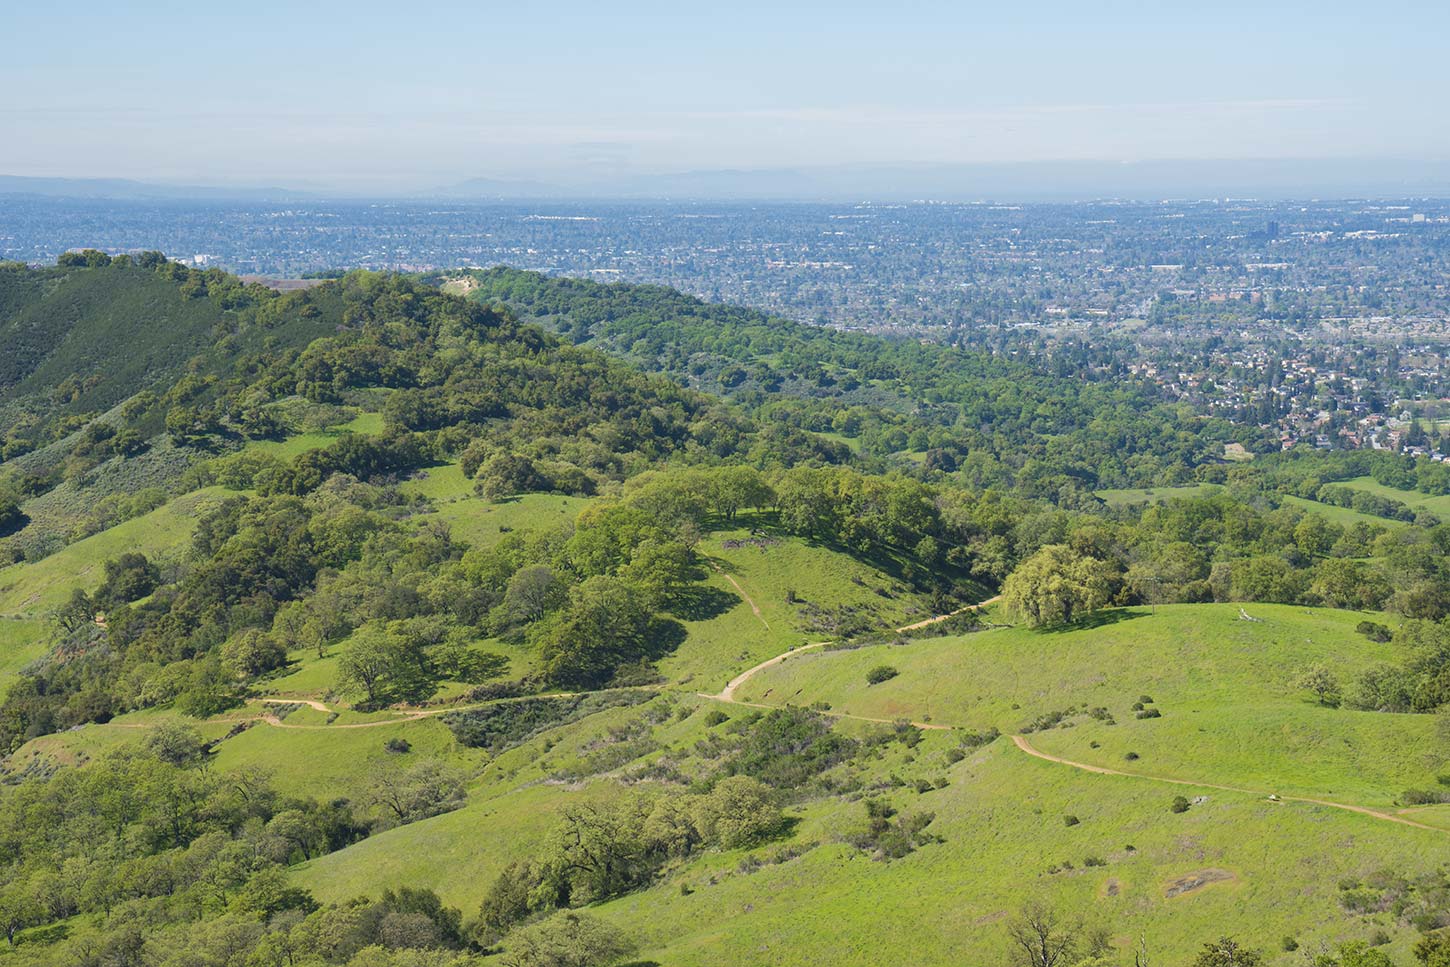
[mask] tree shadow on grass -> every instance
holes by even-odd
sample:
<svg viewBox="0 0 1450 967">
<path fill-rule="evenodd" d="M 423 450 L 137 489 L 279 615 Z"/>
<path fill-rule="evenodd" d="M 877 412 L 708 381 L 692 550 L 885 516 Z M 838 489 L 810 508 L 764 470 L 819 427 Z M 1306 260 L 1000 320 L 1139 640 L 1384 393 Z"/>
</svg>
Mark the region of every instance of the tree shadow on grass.
<svg viewBox="0 0 1450 967">
<path fill-rule="evenodd" d="M 1116 608 L 1092 613 L 1070 623 L 1035 629 L 1040 634 L 1060 634 L 1091 629 L 1149 616 L 1150 612 L 1145 610 L 1125 608 Z"/>
<path fill-rule="evenodd" d="M 687 638 L 687 629 L 678 621 L 657 616 L 649 622 L 645 635 L 645 659 L 656 660 L 674 652 Z"/>
<path fill-rule="evenodd" d="M 672 595 L 667 610 L 676 617 L 685 621 L 704 621 L 720 616 L 741 602 L 741 598 L 732 592 L 704 585 L 695 585 L 681 589 Z"/>
</svg>

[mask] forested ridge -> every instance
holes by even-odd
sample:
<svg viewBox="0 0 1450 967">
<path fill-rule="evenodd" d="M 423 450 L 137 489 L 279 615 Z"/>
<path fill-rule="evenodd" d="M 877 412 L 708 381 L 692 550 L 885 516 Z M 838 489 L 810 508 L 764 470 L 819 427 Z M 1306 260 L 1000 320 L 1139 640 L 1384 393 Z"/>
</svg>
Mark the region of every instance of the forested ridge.
<svg viewBox="0 0 1450 967">
<path fill-rule="evenodd" d="M 1254 433 L 1161 404 L 1156 389 L 1121 372 L 1022 359 L 1003 354 L 812 327 L 740 307 L 712 304 L 663 287 L 597 283 L 500 268 L 470 273 L 470 300 L 506 303 L 523 317 L 540 322 L 568 339 L 619 354 L 643 366 L 757 408 L 770 417 L 818 432 L 836 432 L 860 440 L 864 452 L 883 457 L 906 450 L 920 453 L 929 465 L 959 471 L 979 486 L 1005 486 L 1066 505 L 1097 488 L 1186 482 L 1198 467 L 1218 462 L 1225 441 L 1254 442 Z"/>
<path fill-rule="evenodd" d="M 1061 375 L 1030 360 L 802 327 L 652 287 L 604 286 L 496 269 L 463 299 L 412 276 L 358 272 L 286 296 L 163 259 L 74 253 L 53 269 L 0 265 L 0 338 L 19 347 L 0 374 L 0 593 L 41 648 L 1 678 L 0 915 L 14 962 L 216 967 L 450 965 L 492 956 L 523 967 L 619 962 L 637 940 L 581 909 L 643 894 L 704 857 L 753 850 L 734 876 L 789 863 L 823 843 L 792 834 L 820 803 L 850 808 L 853 821 L 832 846 L 891 864 L 942 845 L 934 812 L 891 800 L 948 789 L 947 771 L 994 744 L 998 730 L 940 725 L 951 745 L 925 746 L 928 723 L 841 712 L 822 700 L 731 714 L 705 707 L 732 672 L 811 640 L 839 652 L 977 631 L 1001 616 L 1050 640 L 1156 605 L 1271 603 L 1368 611 L 1355 639 L 1396 649 L 1352 672 L 1314 664 L 1281 688 L 1312 691 L 1317 708 L 1403 720 L 1450 706 L 1450 526 L 1415 501 L 1450 492 L 1444 467 L 1371 454 L 1267 454 L 1246 465 L 1221 459 L 1232 428 L 1162 406 L 1146 388 L 1107 374 Z M 322 900 L 298 884 L 309 866 L 503 796 L 602 788 L 551 814 L 459 911 L 419 881 Z M 262 732 L 358 736 L 421 725 L 432 728 L 370 741 L 344 793 L 287 769 L 216 765 Z M 1113 719 L 1107 706 L 1044 709 L 1023 731 Z M 173 520 L 174 540 L 136 530 L 86 561 L 87 542 Z M 776 596 L 763 611 L 727 569 L 745 567 Z M 1110 484 L 1166 490 L 1112 506 L 1094 492 Z M 904 676 L 880 662 L 864 678 L 876 695 Z M 1000 593 L 1003 611 L 986 618 L 969 606 Z M 104 735 L 82 758 L 55 751 Z M 1161 715 L 1145 693 L 1133 721 Z"/>
</svg>

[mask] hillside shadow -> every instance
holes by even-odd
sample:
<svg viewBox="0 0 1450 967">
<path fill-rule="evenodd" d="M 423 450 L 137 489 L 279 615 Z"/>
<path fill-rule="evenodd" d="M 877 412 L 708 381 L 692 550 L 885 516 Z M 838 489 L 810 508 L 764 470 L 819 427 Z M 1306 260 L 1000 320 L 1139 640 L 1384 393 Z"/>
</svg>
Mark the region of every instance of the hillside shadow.
<svg viewBox="0 0 1450 967">
<path fill-rule="evenodd" d="M 30 517 L 17 509 L 12 513 L 8 515 L 0 508 L 0 537 L 12 536 L 25 528 L 30 522 Z"/>
<path fill-rule="evenodd" d="M 1039 634 L 1060 634 L 1092 629 L 1149 616 L 1151 612 L 1135 609 L 1120 608 L 1095 612 L 1068 624 L 1036 629 Z"/>
<path fill-rule="evenodd" d="M 668 605 L 669 613 L 684 621 L 705 621 L 720 616 L 743 601 L 739 596 L 726 590 L 705 585 L 696 585 L 683 588 L 672 595 Z"/>
<path fill-rule="evenodd" d="M 657 617 L 650 621 L 644 634 L 645 656 L 648 660 L 656 660 L 672 653 L 686 640 L 688 632 L 683 623 L 669 618 Z"/>
<path fill-rule="evenodd" d="M 985 591 L 983 586 L 972 578 L 966 570 L 943 563 L 929 566 L 915 559 L 909 550 L 878 543 L 866 549 L 837 540 L 825 535 L 808 535 L 792 532 L 781 525 L 776 514 L 768 512 L 742 513 L 733 524 L 737 527 L 749 529 L 751 536 L 748 540 L 783 541 L 796 540 L 810 547 L 820 548 L 849 558 L 911 588 L 914 593 L 923 594 L 935 591 L 947 592 L 954 588 L 966 586 Z"/>
</svg>

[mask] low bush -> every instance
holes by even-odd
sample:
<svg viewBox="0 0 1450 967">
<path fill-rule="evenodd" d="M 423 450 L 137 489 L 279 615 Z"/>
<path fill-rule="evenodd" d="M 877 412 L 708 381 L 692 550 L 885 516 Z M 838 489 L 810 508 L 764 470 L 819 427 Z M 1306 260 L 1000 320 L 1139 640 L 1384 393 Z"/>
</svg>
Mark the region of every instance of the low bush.
<svg viewBox="0 0 1450 967">
<path fill-rule="evenodd" d="M 883 683 L 895 677 L 899 674 L 895 668 L 887 665 L 879 665 L 869 670 L 866 675 L 866 679 L 868 686 L 872 686 Z"/>
</svg>

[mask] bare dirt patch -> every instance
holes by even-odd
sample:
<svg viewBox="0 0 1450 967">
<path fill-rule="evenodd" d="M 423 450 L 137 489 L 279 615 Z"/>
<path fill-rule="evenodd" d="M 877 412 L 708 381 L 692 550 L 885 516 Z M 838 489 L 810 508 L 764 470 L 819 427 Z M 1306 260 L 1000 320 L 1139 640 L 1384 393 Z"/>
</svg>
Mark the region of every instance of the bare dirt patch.
<svg viewBox="0 0 1450 967">
<path fill-rule="evenodd" d="M 1165 898 L 1171 898 L 1194 892 L 1215 883 L 1236 881 L 1237 877 L 1232 872 L 1221 869 L 1210 868 L 1193 872 L 1169 881 L 1164 890 Z"/>
</svg>

